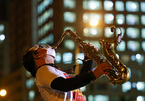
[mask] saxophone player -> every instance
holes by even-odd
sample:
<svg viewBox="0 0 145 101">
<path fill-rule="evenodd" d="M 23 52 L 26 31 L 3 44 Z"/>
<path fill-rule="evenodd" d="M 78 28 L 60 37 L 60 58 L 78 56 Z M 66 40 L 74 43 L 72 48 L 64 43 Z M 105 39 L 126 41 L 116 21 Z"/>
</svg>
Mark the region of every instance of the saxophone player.
<svg viewBox="0 0 145 101">
<path fill-rule="evenodd" d="M 68 74 L 57 67 L 54 62 L 55 58 L 55 50 L 50 46 L 46 44 L 38 44 L 33 47 L 29 49 L 27 53 L 23 56 L 23 64 L 26 70 L 28 70 L 32 75 L 32 76 L 36 78 L 36 84 L 42 97 L 45 101 L 85 101 L 85 99 L 82 93 L 79 88 L 89 84 L 91 81 L 95 81 L 96 79 L 100 78 L 101 75 L 108 74 L 107 70 L 112 68 L 112 66 L 107 62 L 105 62 L 99 65 L 93 70 L 92 69 L 93 60 L 89 59 L 89 56 L 85 53 L 84 52 L 85 56 L 84 59 L 86 59 L 89 61 L 83 61 L 83 64 L 82 69 L 79 74 L 73 77 L 70 77 Z M 96 49 L 97 50 L 92 44 L 88 43 L 87 45 Z"/>
</svg>

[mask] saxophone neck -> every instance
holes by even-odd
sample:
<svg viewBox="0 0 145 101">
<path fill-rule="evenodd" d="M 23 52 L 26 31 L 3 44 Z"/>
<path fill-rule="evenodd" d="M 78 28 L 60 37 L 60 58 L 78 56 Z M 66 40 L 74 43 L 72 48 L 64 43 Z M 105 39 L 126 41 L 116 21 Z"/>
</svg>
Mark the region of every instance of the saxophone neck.
<svg viewBox="0 0 145 101">
<path fill-rule="evenodd" d="M 52 48 L 53 49 L 57 49 L 57 48 L 61 42 L 62 42 L 64 38 L 68 33 L 72 32 L 72 31 L 68 29 L 68 30 L 65 31 L 61 36 L 59 40 Z"/>
</svg>

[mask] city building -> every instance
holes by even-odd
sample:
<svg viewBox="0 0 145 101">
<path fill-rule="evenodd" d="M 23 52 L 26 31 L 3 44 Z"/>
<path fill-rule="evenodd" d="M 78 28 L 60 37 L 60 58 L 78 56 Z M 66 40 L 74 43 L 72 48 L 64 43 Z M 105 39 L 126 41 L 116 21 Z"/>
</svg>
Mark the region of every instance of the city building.
<svg viewBox="0 0 145 101">
<path fill-rule="evenodd" d="M 130 1 L 128 0 L 123 1 L 113 0 L 112 1 L 108 0 L 39 0 L 35 1 L 23 0 L 22 1 L 14 0 L 12 3 L 12 7 L 11 11 L 13 12 L 11 18 L 11 24 L 14 25 L 11 29 L 11 33 L 12 35 L 11 39 L 12 41 L 10 45 L 13 48 L 11 56 L 12 58 L 11 65 L 13 70 L 17 70 L 18 68 L 22 68 L 21 57 L 21 53 L 29 47 L 37 43 L 47 43 L 52 46 L 56 44 L 60 38 L 63 32 L 67 29 L 71 29 L 72 31 L 76 31 L 76 33 L 82 40 L 86 42 L 90 42 L 97 47 L 100 54 L 103 54 L 101 44 L 99 43 L 100 39 L 104 38 L 109 39 L 111 38 L 112 40 L 116 38 L 117 34 L 119 34 L 121 29 L 123 37 L 121 43 L 116 47 L 115 51 L 120 60 L 127 66 L 130 72 L 130 79 L 122 85 L 117 84 L 113 86 L 109 84 L 109 80 L 107 77 L 103 77 L 80 89 L 83 91 L 83 92 L 87 101 L 135 101 L 133 100 L 141 101 L 145 101 L 145 79 L 144 81 L 145 73 L 144 75 L 145 70 L 144 68 L 145 62 L 144 58 L 145 46 L 145 1 L 139 0 Z M 78 58 L 83 59 L 83 53 L 78 51 L 78 45 L 75 41 L 70 35 L 66 35 L 56 50 L 56 62 L 58 66 L 63 68 L 63 69 L 72 67 L 75 63 L 79 65 L 76 72 L 79 72 L 79 68 L 81 69 L 82 62 L 77 59 Z M 27 71 L 23 79 L 20 79 L 26 84 L 25 89 L 27 89 L 25 93 L 27 95 L 25 99 L 32 101 L 36 101 L 37 97 L 41 99 L 35 84 L 35 79 L 31 77 Z M 120 27 L 115 30 L 115 33 L 110 32 L 110 26 L 115 26 Z M 22 3 L 24 5 L 18 5 Z M 15 39 L 18 37 L 20 39 Z M 94 68 L 96 65 L 94 63 Z"/>
</svg>

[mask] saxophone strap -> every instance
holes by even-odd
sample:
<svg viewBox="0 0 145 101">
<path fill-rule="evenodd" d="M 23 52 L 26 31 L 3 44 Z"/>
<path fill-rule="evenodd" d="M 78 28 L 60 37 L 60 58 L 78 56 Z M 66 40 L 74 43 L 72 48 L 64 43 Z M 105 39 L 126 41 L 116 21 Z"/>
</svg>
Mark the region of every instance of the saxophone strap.
<svg viewBox="0 0 145 101">
<path fill-rule="evenodd" d="M 61 69 L 59 67 L 52 63 L 48 63 L 50 64 L 44 64 L 39 66 L 36 70 L 36 71 L 41 67 L 47 65 L 54 67 L 58 69 Z"/>
<path fill-rule="evenodd" d="M 59 67 L 52 63 L 48 64 L 44 64 L 39 66 L 36 70 L 36 71 L 43 66 L 48 65 L 60 70 L 61 70 L 67 73 L 71 73 L 74 72 L 74 71 L 76 67 L 76 66 L 75 64 L 72 68 L 65 70 L 60 69 Z"/>
</svg>

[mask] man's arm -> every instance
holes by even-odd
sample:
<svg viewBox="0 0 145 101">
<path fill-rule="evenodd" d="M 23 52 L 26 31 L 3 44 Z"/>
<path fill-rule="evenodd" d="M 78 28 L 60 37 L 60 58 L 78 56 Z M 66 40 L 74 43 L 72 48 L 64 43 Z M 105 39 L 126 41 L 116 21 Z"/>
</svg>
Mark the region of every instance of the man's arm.
<svg viewBox="0 0 145 101">
<path fill-rule="evenodd" d="M 73 90 L 79 88 L 88 84 L 93 80 L 97 79 L 98 78 L 102 75 L 104 74 L 108 74 L 110 73 L 106 71 L 112 68 L 112 67 L 108 62 L 104 62 L 106 63 L 103 63 L 97 66 L 94 71 L 92 71 L 79 75 L 75 76 L 77 77 L 67 79 L 60 77 L 55 78 L 52 82 L 51 85 L 52 88 L 58 90 L 67 92 L 68 91 Z"/>
<path fill-rule="evenodd" d="M 85 73 L 81 75 L 78 75 L 72 78 L 66 79 L 62 77 L 59 77 L 53 80 L 51 84 L 51 87 L 54 89 L 67 92 L 68 91 L 76 89 L 84 86 L 90 83 L 91 81 L 96 79 L 93 73 L 94 72 L 87 72 L 89 73 Z"/>
</svg>

